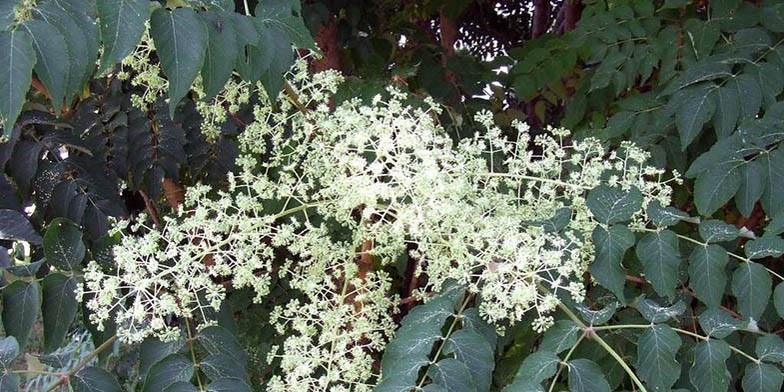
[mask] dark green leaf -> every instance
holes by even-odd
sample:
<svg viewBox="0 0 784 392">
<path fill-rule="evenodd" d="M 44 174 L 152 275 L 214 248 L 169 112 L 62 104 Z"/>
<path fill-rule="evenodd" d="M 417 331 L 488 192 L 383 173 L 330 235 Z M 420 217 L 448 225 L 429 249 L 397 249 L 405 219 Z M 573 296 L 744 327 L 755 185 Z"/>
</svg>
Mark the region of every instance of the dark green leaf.
<svg viewBox="0 0 784 392">
<path fill-rule="evenodd" d="M 194 385 L 189 382 L 180 381 L 175 383 L 168 386 L 163 392 L 200 392 Z"/>
<path fill-rule="evenodd" d="M 777 284 L 774 293 L 774 306 L 776 311 L 780 318 L 784 318 L 784 282 Z"/>
<path fill-rule="evenodd" d="M 683 151 L 695 140 L 700 133 L 704 124 L 713 117 L 714 112 L 716 108 L 716 101 L 715 88 L 711 85 L 707 84 L 692 87 L 683 91 L 686 95 L 683 101 L 676 111 L 676 124 L 678 129 L 681 142 L 681 147 Z"/>
<path fill-rule="evenodd" d="M 28 283 L 18 280 L 5 287 L 2 291 L 3 304 L 2 315 L 3 326 L 7 335 L 15 337 L 19 344 L 21 350 L 23 352 L 29 335 L 38 317 L 40 301 L 39 287 L 37 282 L 33 281 Z"/>
<path fill-rule="evenodd" d="M 735 203 L 739 211 L 746 217 L 750 217 L 755 204 L 760 198 L 764 190 L 764 179 L 767 175 L 763 167 L 757 160 L 747 162 L 742 168 L 740 172 L 741 178 L 741 182 L 739 187 L 735 196 Z"/>
<path fill-rule="evenodd" d="M 210 383 L 207 387 L 207 392 L 250 392 L 251 390 L 249 386 L 241 380 L 233 379 L 219 379 Z"/>
<path fill-rule="evenodd" d="M 765 235 L 765 236 L 749 241 L 744 244 L 744 251 L 746 256 L 750 259 L 756 259 L 768 257 L 780 257 L 784 252 L 784 239 L 774 235 Z"/>
<path fill-rule="evenodd" d="M 139 350 L 139 374 L 143 379 L 152 366 L 170 355 L 178 352 L 183 347 L 184 343 L 182 340 L 178 340 L 167 342 L 163 342 L 159 339 L 150 337 L 144 340 L 141 344 Z"/>
<path fill-rule="evenodd" d="M 224 354 L 211 354 L 204 358 L 199 365 L 199 367 L 210 380 L 215 380 L 223 378 L 230 378 L 239 379 L 248 382 L 248 377 L 246 369 L 235 361 L 232 357 Z"/>
<path fill-rule="evenodd" d="M 682 220 L 690 218 L 688 214 L 673 207 L 662 207 L 658 200 L 654 200 L 647 206 L 646 212 L 651 221 L 658 227 L 667 227 L 672 226 L 678 223 Z"/>
<path fill-rule="evenodd" d="M 211 326 L 201 330 L 197 337 L 200 344 L 211 354 L 224 354 L 234 359 L 234 361 L 244 367 L 247 365 L 247 356 L 242 347 L 234 336 L 229 331 L 222 327 L 218 326 Z"/>
<path fill-rule="evenodd" d="M 719 139 L 727 137 L 733 132 L 740 116 L 740 98 L 737 89 L 727 86 L 723 86 L 716 90 L 716 97 L 718 106 L 713 118 L 714 131 Z"/>
<path fill-rule="evenodd" d="M 773 365 L 765 363 L 752 363 L 747 364 L 744 371 L 744 376 L 742 380 L 743 392 L 758 392 L 781 391 L 784 378 L 780 369 Z"/>
<path fill-rule="evenodd" d="M 689 258 L 689 274 L 690 280 L 689 285 L 694 291 L 697 298 L 710 307 L 719 307 L 726 287 L 727 281 L 725 271 L 725 267 L 729 261 L 729 257 L 725 249 L 718 245 L 709 245 L 707 246 L 696 246 L 693 250 Z"/>
<path fill-rule="evenodd" d="M 782 205 L 784 205 L 784 149 L 778 148 L 772 152 L 763 155 L 759 158 L 764 169 L 767 174 L 764 179 L 765 183 L 765 189 L 761 197 L 761 202 L 764 209 L 768 215 L 775 216 L 780 210 Z"/>
<path fill-rule="evenodd" d="M 578 359 L 567 362 L 569 372 L 568 384 L 571 392 L 609 392 L 611 389 L 600 367 L 593 361 L 586 359 Z"/>
<path fill-rule="evenodd" d="M 748 74 L 742 74 L 736 77 L 731 78 L 726 82 L 725 87 L 736 90 L 738 97 L 740 97 L 740 119 L 755 118 L 760 108 L 762 101 L 762 91 L 755 77 Z"/>
<path fill-rule="evenodd" d="M 4 135 L 9 136 L 24 103 L 26 94 L 32 81 L 32 71 L 36 62 L 36 56 L 30 36 L 20 30 L 0 31 L 0 52 L 7 61 L 0 61 L 0 91 L 4 92 L 0 96 L 0 117 L 3 121 Z"/>
<path fill-rule="evenodd" d="M 680 376 L 681 366 L 676 359 L 676 355 L 681 345 L 681 338 L 668 325 L 654 325 L 643 333 L 639 338 L 637 350 L 637 366 L 639 378 L 643 379 L 652 391 L 669 391 Z"/>
<path fill-rule="evenodd" d="M 555 324 L 546 331 L 539 347 L 539 351 L 548 351 L 557 354 L 569 349 L 575 345 L 583 332 L 577 324 L 569 320 L 558 320 Z"/>
<path fill-rule="evenodd" d="M 551 351 L 539 350 L 526 357 L 520 366 L 514 379 L 514 383 L 527 382 L 539 383 L 554 376 L 560 363 L 560 358 Z M 510 388 L 510 392 L 514 390 Z"/>
<path fill-rule="evenodd" d="M 309 49 L 313 51 L 318 50 L 314 41 L 304 23 L 301 14 L 301 6 L 299 0 L 261 0 L 256 10 L 256 17 L 267 27 L 276 29 L 284 33 L 290 43 L 292 43 L 299 48 Z"/>
<path fill-rule="evenodd" d="M 778 336 L 774 334 L 768 334 L 761 336 L 757 339 L 755 352 L 758 358 L 763 361 L 776 362 L 784 362 L 784 341 Z"/>
<path fill-rule="evenodd" d="M 75 392 L 120 392 L 123 390 L 114 376 L 104 369 L 94 366 L 89 366 L 77 372 L 73 377 L 71 381 Z"/>
<path fill-rule="evenodd" d="M 743 328 L 743 322 L 732 317 L 726 312 L 718 308 L 709 308 L 699 315 L 699 323 L 701 328 L 706 335 L 713 338 L 722 339 L 728 336 L 732 333 Z"/>
<path fill-rule="evenodd" d="M 34 68 L 36 75 L 46 87 L 50 95 L 55 113 L 59 115 L 68 83 L 70 55 L 67 51 L 65 41 L 57 29 L 48 23 L 38 20 L 28 20 L 21 25 L 32 38 L 33 47 L 37 58 Z"/>
<path fill-rule="evenodd" d="M 83 260 L 86 252 L 85 246 L 82 240 L 82 233 L 75 224 L 64 218 L 57 218 L 51 222 L 43 238 L 43 247 L 47 262 L 56 267 L 62 270 L 71 270 Z"/>
<path fill-rule="evenodd" d="M 471 392 L 478 391 L 472 379 L 470 369 L 464 363 L 452 358 L 447 358 L 439 361 L 428 368 L 428 377 L 436 384 L 442 387 L 449 392 Z"/>
<path fill-rule="evenodd" d="M 202 81 L 207 100 L 214 97 L 222 88 L 231 75 L 239 53 L 239 47 L 230 14 L 222 12 L 205 12 L 200 15 L 205 19 L 209 37 L 201 70 Z"/>
<path fill-rule="evenodd" d="M 102 72 L 119 62 L 133 51 L 145 31 L 145 23 L 150 15 L 150 2 L 145 0 L 96 0 L 97 9 L 100 22 L 100 30 L 104 48 L 98 72 Z"/>
<path fill-rule="evenodd" d="M 76 281 L 74 277 L 70 277 L 57 273 L 46 275 L 42 285 L 43 297 L 42 312 L 44 331 L 44 352 L 51 352 L 59 347 L 67 334 L 72 323 L 76 316 L 78 308 L 78 303 L 75 292 L 77 287 Z"/>
<path fill-rule="evenodd" d="M 634 214 L 640 210 L 642 203 L 642 194 L 635 188 L 625 191 L 619 188 L 601 185 L 589 191 L 586 202 L 588 207 L 591 211 L 597 221 L 609 225 L 626 221 L 630 219 Z"/>
<path fill-rule="evenodd" d="M 734 240 L 739 236 L 740 232 L 738 228 L 719 220 L 705 220 L 700 223 L 698 229 L 701 237 L 708 243 L 714 243 Z"/>
<path fill-rule="evenodd" d="M 88 64 L 88 40 L 82 29 L 77 22 L 66 9 L 61 6 L 58 2 L 51 1 L 38 6 L 35 10 L 43 21 L 55 27 L 65 42 L 68 58 L 61 60 L 66 61 L 66 65 L 68 70 L 67 77 L 67 83 L 65 87 L 66 104 L 69 104 L 74 93 L 78 91 L 81 87 L 84 76 L 89 65 L 92 69 L 92 64 Z"/>
<path fill-rule="evenodd" d="M 154 41 L 160 61 L 161 67 L 169 82 L 169 118 L 174 118 L 175 109 L 182 98 L 186 95 L 202 66 L 208 41 L 208 34 L 206 26 L 194 11 L 189 8 L 178 8 L 172 11 L 161 8 L 154 10 L 150 19 L 150 33 Z"/>
<path fill-rule="evenodd" d="M 618 302 L 614 302 L 599 310 L 593 310 L 582 304 L 577 304 L 575 307 L 585 322 L 592 326 L 597 326 L 605 323 L 610 320 L 619 306 Z"/>
<path fill-rule="evenodd" d="M 25 216 L 18 211 L 6 209 L 2 209 L 0 212 L 0 239 L 7 240 L 18 240 L 30 242 L 32 244 L 37 245 L 41 244 L 41 237 L 35 230 Z"/>
<path fill-rule="evenodd" d="M 665 307 L 659 305 L 653 301 L 642 296 L 640 296 L 635 301 L 633 305 L 640 313 L 644 318 L 652 323 L 660 323 L 671 319 L 675 319 L 686 311 L 686 306 L 683 301 L 680 300 L 671 306 Z"/>
<path fill-rule="evenodd" d="M 701 215 L 708 216 L 724 205 L 736 194 L 741 182 L 740 170 L 737 168 L 728 168 L 719 166 L 709 170 L 696 178 L 694 189 L 694 200 L 698 210 Z"/>
<path fill-rule="evenodd" d="M 622 267 L 621 262 L 626 251 L 636 242 L 633 234 L 627 227 L 620 225 L 616 225 L 607 230 L 601 227 L 596 227 L 591 235 L 596 248 L 596 253 L 594 262 L 590 265 L 590 272 L 599 284 L 613 292 L 624 304 L 625 298 L 623 291 L 626 273 Z"/>
<path fill-rule="evenodd" d="M 5 372 L 0 375 L 0 392 L 18 392 L 20 389 L 20 382 L 18 374 L 10 372 Z"/>
<path fill-rule="evenodd" d="M 178 381 L 189 381 L 193 375 L 194 371 L 192 364 L 187 358 L 179 354 L 173 354 L 154 364 L 150 369 L 144 381 L 143 392 L 153 392 L 162 391 L 170 385 Z"/>
<path fill-rule="evenodd" d="M 12 336 L 8 336 L 0 340 L 0 365 L 3 368 L 10 368 L 13 363 L 19 355 L 20 351 L 19 345 L 16 339 Z"/>
<path fill-rule="evenodd" d="M 451 334 L 444 345 L 443 352 L 447 354 L 454 354 L 456 359 L 464 363 L 469 370 L 472 380 L 478 391 L 488 391 L 492 383 L 492 376 L 495 365 L 493 347 L 479 334 L 470 330 L 462 329 Z"/>
<path fill-rule="evenodd" d="M 730 349 L 728 344 L 721 340 L 712 339 L 699 343 L 694 350 L 694 361 L 689 373 L 689 379 L 698 392 L 710 392 L 727 391 L 730 379 L 730 375 L 726 365 L 726 361 L 730 356 Z"/>
<path fill-rule="evenodd" d="M 755 263 L 741 263 L 733 274 L 731 287 L 731 291 L 738 301 L 738 307 L 740 312 L 744 317 L 759 320 L 768 304 L 772 290 L 772 280 L 769 274 L 762 265 Z"/>
<path fill-rule="evenodd" d="M 649 233 L 642 237 L 635 248 L 636 254 L 642 263 L 646 279 L 651 282 L 652 286 L 659 295 L 666 296 L 672 300 L 675 296 L 675 290 L 678 280 L 678 270 L 681 260 L 678 239 L 674 232 L 667 230 Z"/>
</svg>

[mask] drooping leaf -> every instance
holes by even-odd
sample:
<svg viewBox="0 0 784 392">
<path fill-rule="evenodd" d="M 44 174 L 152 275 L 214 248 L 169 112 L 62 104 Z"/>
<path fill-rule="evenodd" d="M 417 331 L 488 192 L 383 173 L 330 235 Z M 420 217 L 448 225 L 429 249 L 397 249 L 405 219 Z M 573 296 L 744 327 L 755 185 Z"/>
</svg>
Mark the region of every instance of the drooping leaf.
<svg viewBox="0 0 784 392">
<path fill-rule="evenodd" d="M 317 51 L 316 43 L 311 36 L 309 31 L 305 25 L 301 15 L 301 6 L 299 1 L 295 0 L 262 0 L 256 10 L 256 17 L 263 24 L 271 28 L 274 28 L 284 33 L 290 43 L 299 48 L 308 49 L 312 51 Z"/>
<path fill-rule="evenodd" d="M 43 243 L 43 247 L 47 262 L 62 270 L 71 270 L 83 260 L 86 252 L 85 246 L 82 240 L 82 234 L 78 227 L 72 222 L 64 218 L 57 218 L 51 222 L 44 236 Z"/>
<path fill-rule="evenodd" d="M 145 23 L 150 15 L 150 3 L 145 0 L 96 0 L 96 4 L 100 23 L 100 30 L 104 48 L 98 72 L 102 72 L 119 62 L 133 51 L 145 31 Z"/>
<path fill-rule="evenodd" d="M 76 281 L 74 277 L 69 277 L 59 273 L 52 273 L 45 277 L 42 284 L 43 298 L 42 313 L 44 329 L 44 352 L 51 352 L 58 348 L 61 344 L 69 330 L 70 326 L 75 319 L 78 308 L 78 303 L 75 292 L 77 287 Z"/>
<path fill-rule="evenodd" d="M 743 119 L 756 117 L 760 108 L 762 101 L 762 95 L 761 88 L 756 80 L 752 75 L 744 73 L 736 77 L 730 78 L 726 83 L 726 87 L 736 90 L 737 94 L 741 99 L 739 100 L 740 106 L 740 118 Z"/>
<path fill-rule="evenodd" d="M 70 55 L 67 50 L 66 43 L 62 36 L 54 26 L 39 20 L 28 20 L 21 25 L 30 36 L 37 59 L 34 67 L 35 73 L 47 89 L 51 98 L 55 113 L 59 115 L 68 84 Z"/>
<path fill-rule="evenodd" d="M 741 182 L 740 170 L 737 168 L 730 168 L 719 166 L 711 169 L 697 177 L 694 188 L 694 201 L 700 214 L 704 216 L 708 216 L 724 205 L 736 194 Z"/>
<path fill-rule="evenodd" d="M 30 333 L 38 317 L 40 300 L 39 287 L 37 281 L 27 282 L 16 280 L 2 290 L 3 305 L 2 316 L 3 325 L 7 336 L 11 336 L 15 337 L 19 344 L 21 352 L 23 351 Z"/>
<path fill-rule="evenodd" d="M 674 232 L 667 230 L 649 233 L 642 237 L 635 248 L 636 254 L 642 263 L 646 279 L 651 282 L 652 286 L 658 294 L 669 297 L 672 300 L 675 296 L 675 290 L 678 280 L 678 270 L 681 260 L 678 239 Z"/>
<path fill-rule="evenodd" d="M 223 87 L 229 78 L 236 63 L 240 48 L 237 39 L 230 14 L 223 12 L 206 12 L 199 14 L 204 18 L 208 31 L 208 43 L 205 52 L 204 61 L 201 70 L 202 81 L 207 100 L 214 97 Z"/>
<path fill-rule="evenodd" d="M 769 274 L 763 266 L 757 263 L 741 263 L 733 274 L 731 287 L 731 291 L 738 301 L 738 307 L 741 314 L 745 317 L 759 320 L 768 304 L 772 291 L 772 280 Z"/>
<path fill-rule="evenodd" d="M 680 376 L 681 366 L 676 359 L 676 355 L 681 345 L 681 338 L 668 325 L 655 325 L 644 331 L 637 342 L 637 367 L 639 377 L 644 380 L 651 390 L 670 390 Z"/>
<path fill-rule="evenodd" d="M 629 248 L 634 245 L 635 241 L 634 235 L 626 226 L 620 225 L 616 225 L 611 227 L 607 230 L 601 227 L 596 227 L 593 232 L 592 239 L 596 247 L 596 254 L 594 262 L 590 265 L 590 271 L 599 284 L 611 291 L 620 299 L 622 303 L 625 303 L 625 297 L 623 291 L 625 283 L 625 272 L 621 264 L 624 255 Z"/>
<path fill-rule="evenodd" d="M 586 201 L 588 207 L 591 211 L 597 221 L 609 225 L 615 224 L 629 220 L 634 214 L 640 210 L 642 203 L 642 194 L 635 188 L 625 191 L 619 188 L 605 185 L 600 185 L 589 192 Z"/>
<path fill-rule="evenodd" d="M 694 350 L 694 361 L 689 373 L 689 379 L 698 392 L 709 392 L 726 391 L 729 385 L 730 375 L 726 365 L 726 361 L 730 356 L 731 351 L 728 344 L 722 340 L 711 339 L 697 344 Z"/>
<path fill-rule="evenodd" d="M 167 387 L 179 381 L 189 381 L 193 375 L 194 371 L 192 363 L 185 357 L 179 354 L 172 354 L 152 366 L 147 374 L 142 391 L 145 392 L 151 392 L 162 391 Z"/>
<path fill-rule="evenodd" d="M 233 358 L 236 363 L 242 366 L 246 366 L 248 359 L 246 354 L 234 335 L 224 328 L 219 326 L 211 326 L 205 328 L 200 331 L 197 337 L 200 344 L 211 354 L 223 354 Z"/>
<path fill-rule="evenodd" d="M 683 90 L 686 95 L 676 112 L 676 125 L 679 132 L 682 150 L 685 150 L 697 137 L 700 133 L 705 123 L 712 118 L 716 108 L 716 100 L 715 89 L 710 83 L 696 86 Z"/>
<path fill-rule="evenodd" d="M 10 136 L 14 125 L 24 103 L 26 94 L 32 82 L 32 71 L 36 62 L 36 56 L 30 36 L 26 32 L 19 30 L 0 31 L 0 52 L 7 61 L 0 61 L 0 110 L 0 118 L 4 131 L 4 136 Z"/>
<path fill-rule="evenodd" d="M 740 98 L 737 89 L 726 86 L 722 86 L 716 90 L 717 109 L 714 114 L 713 119 L 713 125 L 717 138 L 721 139 L 730 135 L 734 130 L 740 116 Z"/>
<path fill-rule="evenodd" d="M 756 392 L 779 391 L 782 389 L 782 384 L 784 381 L 784 376 L 779 368 L 773 365 L 765 363 L 757 363 L 751 362 L 746 365 L 742 382 L 743 392 Z"/>
<path fill-rule="evenodd" d="M 718 245 L 712 244 L 705 246 L 696 246 L 693 250 L 689 258 L 689 285 L 694 291 L 698 299 L 710 307 L 719 307 L 727 284 L 727 280 L 725 272 L 725 268 L 729 260 L 729 257 L 725 249 Z"/>
<path fill-rule="evenodd" d="M 150 337 L 142 341 L 139 350 L 139 373 L 140 377 L 144 378 L 152 366 L 170 355 L 178 352 L 183 347 L 184 343 L 181 339 L 167 342 L 163 342 L 157 338 Z"/>
<path fill-rule="evenodd" d="M 169 118 L 174 118 L 175 109 L 182 98 L 186 95 L 202 66 L 209 37 L 205 24 L 191 8 L 178 8 L 171 11 L 160 8 L 154 11 L 150 19 L 150 33 L 155 44 L 160 61 L 161 67 L 169 82 Z"/>
<path fill-rule="evenodd" d="M 66 104 L 70 104 L 72 95 L 81 88 L 82 79 L 86 71 L 87 67 L 93 65 L 87 63 L 88 59 L 88 39 L 85 35 L 83 30 L 69 12 L 57 2 L 51 1 L 36 7 L 35 12 L 40 16 L 42 20 L 56 28 L 66 45 L 65 49 L 68 54 L 68 58 L 62 59 L 66 64 L 68 70 L 64 92 L 66 100 Z"/>
<path fill-rule="evenodd" d="M 7 240 L 18 240 L 30 242 L 32 244 L 37 245 L 41 244 L 41 237 L 35 230 L 25 216 L 18 211 L 6 209 L 2 209 L 0 212 L 0 239 Z"/>
<path fill-rule="evenodd" d="M 608 382 L 600 367 L 593 361 L 586 359 L 578 359 L 567 362 L 569 373 L 568 382 L 569 388 L 571 392 L 608 392 L 611 390 Z"/>
<path fill-rule="evenodd" d="M 82 369 L 75 374 L 71 381 L 75 392 L 119 392 L 123 390 L 116 378 L 109 372 L 97 366 L 89 366 Z"/>
</svg>

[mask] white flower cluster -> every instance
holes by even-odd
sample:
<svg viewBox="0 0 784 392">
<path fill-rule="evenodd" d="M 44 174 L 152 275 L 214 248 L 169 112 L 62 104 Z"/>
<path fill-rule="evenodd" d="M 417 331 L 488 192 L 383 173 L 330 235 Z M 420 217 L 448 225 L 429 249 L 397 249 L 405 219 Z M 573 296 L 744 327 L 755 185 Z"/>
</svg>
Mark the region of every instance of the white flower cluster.
<svg viewBox="0 0 784 392">
<path fill-rule="evenodd" d="M 537 331 L 552 325 L 550 314 L 558 303 L 557 294 L 566 292 L 579 302 L 584 297 L 583 275 L 594 252 L 590 234 L 597 224 L 586 205 L 587 191 L 600 184 L 638 188 L 645 197 L 644 206 L 654 199 L 669 204 L 670 190 L 661 171 L 645 165 L 648 154 L 629 144 L 608 154 L 597 140 L 572 141 L 562 128 L 533 137 L 524 123 L 515 123 L 518 140 L 506 140 L 487 111 L 475 116 L 481 128 L 475 136 L 454 142 L 437 121 L 441 108 L 429 99 L 412 106 L 407 95 L 393 88 L 367 105 L 357 98 L 330 108 L 330 99 L 342 79 L 335 71 L 311 75 L 299 70 L 290 78 L 300 106 L 282 96 L 278 110 L 261 103 L 254 108 L 255 119 L 240 136 L 243 154 L 237 161 L 241 171 L 230 176 L 226 192 L 204 186 L 190 187 L 181 213 L 158 230 L 138 222 L 115 249 L 116 272 L 106 272 L 96 263 L 90 263 L 83 288 L 94 323 L 103 323 L 119 308 L 115 316 L 125 341 L 138 341 L 150 335 L 173 339 L 179 331 L 168 322 L 169 316 L 206 318 L 205 308 L 219 306 L 227 287 L 253 287 L 257 301 L 263 301 L 274 275 L 286 281 L 303 295 L 274 310 L 270 318 L 286 342 L 270 355 L 281 360 L 281 372 L 270 382 L 270 391 L 371 390 L 373 357 L 382 351 L 395 326 L 391 318 L 399 302 L 383 269 L 409 248 L 418 273 L 429 277 L 420 294 L 438 289 L 451 278 L 481 297 L 480 311 L 489 322 L 517 321 L 528 311 L 538 312 Z M 561 230 L 550 230 L 541 223 L 566 210 L 567 221 Z M 635 219 L 639 225 L 645 220 L 643 211 Z"/>
</svg>

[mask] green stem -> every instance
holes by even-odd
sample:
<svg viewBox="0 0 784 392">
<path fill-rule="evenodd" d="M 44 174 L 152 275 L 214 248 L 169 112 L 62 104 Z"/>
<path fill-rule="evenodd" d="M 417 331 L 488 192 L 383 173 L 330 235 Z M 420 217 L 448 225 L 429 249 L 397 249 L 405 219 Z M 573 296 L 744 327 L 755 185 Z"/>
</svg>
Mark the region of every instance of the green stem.
<svg viewBox="0 0 784 392">
<path fill-rule="evenodd" d="M 200 378 L 199 373 L 198 362 L 197 362 L 194 348 L 193 337 L 188 319 L 185 319 L 185 323 L 189 341 L 188 342 L 195 373 L 197 384 L 199 388 L 199 392 L 204 390 L 204 388 Z"/>
<path fill-rule="evenodd" d="M 583 333 L 578 340 L 567 353 L 563 360 L 560 364 L 558 369 L 551 382 L 548 392 L 552 392 L 554 388 L 559 377 L 571 356 L 577 347 L 582 341 L 586 337 L 585 333 Z"/>
<path fill-rule="evenodd" d="M 442 340 L 440 345 L 432 360 L 428 365 L 426 370 L 416 389 L 421 390 L 425 381 L 427 377 L 426 376 L 429 371 L 429 367 L 437 362 L 440 354 L 445 346 L 448 339 L 451 335 L 460 319 L 463 312 L 467 306 L 470 301 L 472 296 L 467 291 L 465 298 L 460 308 L 456 314 L 446 334 Z"/>
<path fill-rule="evenodd" d="M 115 335 L 103 342 L 103 343 L 79 362 L 79 363 L 66 373 L 62 374 L 61 378 L 56 381 L 44 390 L 47 392 L 53 391 L 57 387 L 62 384 L 69 381 L 71 377 L 77 373 L 97 356 L 104 351 L 112 346 L 117 339 L 117 335 Z"/>
<path fill-rule="evenodd" d="M 590 337 L 594 340 L 603 348 L 615 359 L 631 378 L 635 385 L 639 388 L 641 392 L 647 392 L 647 390 L 641 381 L 621 356 L 603 339 L 598 334 L 594 334 Z M 580 326 L 581 328 L 586 329 L 593 328 L 586 325 L 566 306 L 562 303 L 559 302 L 558 307 L 567 314 L 567 316 Z"/>
</svg>

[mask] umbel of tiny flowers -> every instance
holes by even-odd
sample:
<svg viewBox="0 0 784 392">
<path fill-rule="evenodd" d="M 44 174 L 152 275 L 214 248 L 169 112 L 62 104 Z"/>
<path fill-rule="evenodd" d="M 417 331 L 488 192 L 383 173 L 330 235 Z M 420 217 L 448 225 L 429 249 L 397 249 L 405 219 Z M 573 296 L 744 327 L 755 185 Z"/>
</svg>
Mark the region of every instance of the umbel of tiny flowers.
<svg viewBox="0 0 784 392">
<path fill-rule="evenodd" d="M 429 99 L 411 107 L 407 94 L 392 88 L 368 104 L 353 98 L 331 109 L 328 103 L 343 78 L 333 70 L 309 76 L 301 61 L 288 78 L 306 111 L 298 110 L 284 97 L 273 108 L 258 85 L 252 88 L 263 100 L 253 108 L 255 119 L 240 136 L 242 154 L 237 161 L 239 172 L 229 175 L 229 189 L 221 190 L 202 185 L 189 188 L 178 216 L 166 218 L 163 228 L 148 227 L 144 221 L 117 223 L 123 241 L 114 249 L 117 266 L 109 273 L 95 262 L 89 264 L 82 289 L 93 322 L 100 325 L 113 317 L 123 340 L 135 342 L 150 336 L 174 340 L 180 331 L 166 321 L 171 316 L 209 320 L 209 308 L 218 309 L 225 295 L 227 281 L 233 288 L 252 287 L 259 303 L 269 294 L 272 277 L 286 279 L 301 295 L 271 312 L 271 321 L 286 341 L 269 355 L 280 360 L 281 368 L 268 385 L 272 391 L 370 390 L 378 375 L 372 372 L 373 357 L 381 352 L 396 327 L 392 320 L 399 299 L 391 292 L 390 276 L 383 269 L 414 243 L 418 274 L 428 274 L 427 285 L 418 291 L 422 298 L 452 279 L 481 297 L 480 314 L 495 324 L 518 321 L 528 312 L 537 312 L 535 328 L 541 332 L 553 323 L 551 314 L 563 293 L 580 302 L 584 295 L 582 277 L 593 254 L 590 232 L 598 225 L 586 205 L 587 191 L 601 184 L 642 191 L 645 206 L 654 200 L 669 204 L 670 189 L 662 171 L 644 164 L 649 155 L 627 142 L 618 151 L 607 152 L 596 139 L 570 140 L 568 130 L 554 129 L 532 138 L 526 125 L 516 121 L 517 140 L 506 139 L 488 111 L 475 115 L 483 130 L 455 144 L 437 120 L 442 108 Z M 364 272 L 356 264 L 364 242 L 383 268 Z M 558 232 L 549 231 L 539 223 L 566 209 L 570 221 Z M 645 223 L 644 207 L 631 224 Z M 290 257 L 280 260 L 281 249 Z"/>
</svg>

